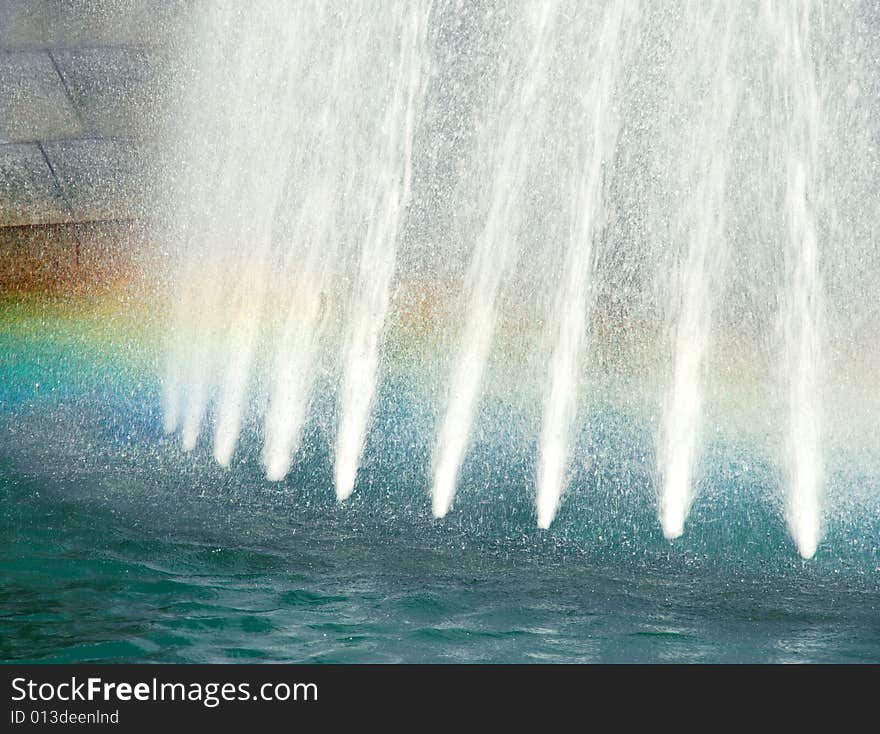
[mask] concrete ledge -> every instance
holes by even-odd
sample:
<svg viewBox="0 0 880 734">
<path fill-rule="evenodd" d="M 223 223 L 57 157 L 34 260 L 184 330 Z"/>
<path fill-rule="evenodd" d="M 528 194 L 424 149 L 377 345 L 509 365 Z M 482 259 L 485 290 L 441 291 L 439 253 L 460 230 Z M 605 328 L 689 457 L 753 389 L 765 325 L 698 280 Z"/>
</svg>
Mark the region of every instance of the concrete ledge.
<svg viewBox="0 0 880 734">
<path fill-rule="evenodd" d="M 89 134 L 101 138 L 126 137 L 152 137 L 157 134 L 165 117 L 163 98 L 170 85 L 167 80 L 168 66 L 167 56 L 160 52 L 141 49 L 109 47 L 52 52 L 72 100 Z"/>
<path fill-rule="evenodd" d="M 115 45 L 162 46 L 181 23 L 181 17 L 193 5 L 192 0 L 0 0 L 0 48 L 13 49 L 35 49 Z"/>
<path fill-rule="evenodd" d="M 66 92 L 63 81 L 49 52 L 36 52 L 0 53 L 0 143 L 32 141 L 80 136 L 84 132 L 82 122 Z"/>
<path fill-rule="evenodd" d="M 150 218 L 158 190 L 156 176 L 158 153 L 155 148 L 143 142 L 128 140 L 83 139 L 41 144 L 37 143 L 0 145 L 0 227 Z"/>
<path fill-rule="evenodd" d="M 174 88 L 168 47 L 191 20 L 186 16 L 197 7 L 189 0 L 0 0 L 0 227 L 130 219 L 151 214 L 157 150 L 142 141 L 168 139 L 163 123 L 168 119 L 166 102 Z"/>
<path fill-rule="evenodd" d="M 110 288 L 130 281 L 136 270 L 133 265 L 145 248 L 145 236 L 142 228 L 132 221 L 117 221 L 0 228 L 0 292 L 16 293 L 37 291 L 70 293 L 87 292 Z"/>
<path fill-rule="evenodd" d="M 95 139 L 91 140 L 75 140 L 47 143 L 44 148 L 58 181 L 62 197 L 68 205 L 72 221 L 90 221 L 146 218 L 150 216 L 155 194 L 155 176 L 153 172 L 156 166 L 154 149 L 143 142 Z"/>
<path fill-rule="evenodd" d="M 68 222 L 72 220 L 73 215 L 60 187 L 53 174 L 42 148 L 36 143 L 0 145 L 0 227 Z"/>
</svg>

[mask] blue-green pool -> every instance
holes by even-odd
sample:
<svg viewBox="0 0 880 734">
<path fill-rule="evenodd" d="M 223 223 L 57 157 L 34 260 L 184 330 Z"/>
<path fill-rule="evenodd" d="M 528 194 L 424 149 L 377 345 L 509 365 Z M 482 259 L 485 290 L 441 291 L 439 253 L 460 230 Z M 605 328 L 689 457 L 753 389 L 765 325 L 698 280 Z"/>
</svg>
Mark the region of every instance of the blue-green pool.
<svg viewBox="0 0 880 734">
<path fill-rule="evenodd" d="M 175 441 L 162 437 L 158 385 L 89 352 L 45 336 L 28 339 L 4 335 L 0 419 L 0 660 L 13 661 L 593 662 L 703 661 L 710 662 L 880 662 L 880 502 L 876 488 L 854 484 L 835 500 L 818 553 L 810 562 L 800 559 L 788 534 L 772 469 L 758 457 L 709 446 L 706 477 L 682 539 L 664 540 L 657 523 L 649 434 L 629 418 L 596 404 L 580 450 L 593 461 L 578 468 L 557 520 L 548 532 L 535 528 L 532 492 L 534 447 L 506 446 L 504 436 L 478 437 L 463 470 L 459 494 L 451 513 L 441 522 L 432 518 L 427 490 L 431 432 L 422 431 L 416 397 L 387 380 L 354 496 L 342 506 L 333 497 L 329 450 L 332 426 L 313 420 L 294 470 L 283 483 L 267 483 L 260 469 L 258 427 L 249 427 L 231 470 L 216 467 L 206 445 L 184 455 Z"/>
</svg>

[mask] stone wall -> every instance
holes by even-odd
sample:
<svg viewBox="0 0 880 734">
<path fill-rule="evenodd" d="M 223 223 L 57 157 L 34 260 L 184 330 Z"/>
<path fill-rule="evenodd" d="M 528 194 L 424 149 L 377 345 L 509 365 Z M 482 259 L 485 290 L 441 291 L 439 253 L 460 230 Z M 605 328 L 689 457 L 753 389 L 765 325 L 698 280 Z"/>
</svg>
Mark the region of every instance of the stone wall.
<svg viewBox="0 0 880 734">
<path fill-rule="evenodd" d="M 134 232 L 134 224 L 142 219 L 154 182 L 153 165 L 160 152 L 165 114 L 161 101 L 163 89 L 168 86 L 171 52 L 167 39 L 173 37 L 185 7 L 183 0 L 0 0 L 0 286 L 38 285 L 87 262 L 98 267 L 86 251 L 108 247 L 108 232 L 123 240 Z"/>
</svg>

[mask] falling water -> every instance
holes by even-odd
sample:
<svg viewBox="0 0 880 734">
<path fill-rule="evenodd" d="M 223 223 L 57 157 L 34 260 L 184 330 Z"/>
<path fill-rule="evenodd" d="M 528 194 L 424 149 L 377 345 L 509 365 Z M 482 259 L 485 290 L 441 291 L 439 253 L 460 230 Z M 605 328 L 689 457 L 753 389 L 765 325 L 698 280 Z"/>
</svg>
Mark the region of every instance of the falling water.
<svg viewBox="0 0 880 734">
<path fill-rule="evenodd" d="M 386 2 L 387 13 L 355 12 L 321 3 L 290 5 L 277 1 L 248 14 L 231 4 L 218 4 L 205 18 L 198 35 L 218 41 L 217 51 L 201 58 L 189 93 L 196 99 L 182 147 L 185 163 L 178 186 L 188 194 L 181 202 L 183 231 L 176 236 L 185 243 L 175 309 L 178 333 L 170 353 L 165 395 L 166 430 L 174 431 L 182 411 L 184 449 L 195 446 L 211 395 L 215 393 L 214 456 L 221 465 L 230 464 L 252 387 L 255 351 L 261 338 L 273 343 L 266 383 L 268 394 L 264 423 L 263 461 L 269 480 L 282 480 L 289 471 L 305 425 L 322 342 L 338 295 L 330 288 L 350 250 L 360 251 L 357 287 L 351 303 L 337 461 L 341 498 L 351 491 L 369 415 L 378 361 L 379 338 L 388 304 L 399 217 L 408 195 L 413 124 L 421 85 L 428 4 Z M 205 160 L 217 162 L 207 174 L 200 166 Z M 225 88 L 232 105 L 215 92 Z"/>
<path fill-rule="evenodd" d="M 392 444 L 421 466 L 436 518 L 449 514 L 468 453 L 501 465 L 515 455 L 520 474 L 487 502 L 536 495 L 537 524 L 551 527 L 565 492 L 573 504 L 610 482 L 624 493 L 659 488 L 659 530 L 669 539 L 683 534 L 691 508 L 727 490 L 717 476 L 731 467 L 766 465 L 782 474 L 788 526 L 801 556 L 815 554 L 831 504 L 825 493 L 853 425 L 872 425 L 874 404 L 851 397 L 875 367 L 876 314 L 855 291 L 873 283 L 877 208 L 876 94 L 866 93 L 880 18 L 869 4 L 813 6 L 796 0 L 646 4 L 617 0 L 602 3 L 432 0 L 365 3 L 265 0 L 246 10 L 229 0 L 199 14 L 183 69 L 181 130 L 168 175 L 168 217 L 160 236 L 169 244 L 169 330 L 163 401 L 165 427 L 190 452 L 206 444 L 223 467 L 247 459 L 256 436 L 266 479 L 296 484 L 301 457 L 332 455 L 336 498 L 349 498 L 365 465 Z M 771 504 L 776 486 L 770 471 L 751 475 Z M 851 395 L 847 414 L 822 396 L 831 389 Z"/>
<path fill-rule="evenodd" d="M 779 154 L 784 166 L 785 203 L 784 276 L 780 294 L 782 337 L 782 366 L 787 395 L 787 428 L 785 454 L 789 527 L 801 555 L 807 558 L 814 556 L 820 537 L 820 506 L 824 479 L 822 454 L 823 294 L 816 220 L 818 150 L 821 109 L 810 50 L 809 28 L 811 8 L 808 2 L 790 2 L 782 4 L 766 3 L 768 22 L 777 44 L 776 73 L 783 90 L 780 95 L 784 101 L 782 119 L 788 122 L 785 148 Z"/>
<path fill-rule="evenodd" d="M 729 68 L 733 15 L 730 3 L 716 3 L 697 14 L 686 30 L 702 63 L 698 69 L 709 71 L 705 85 L 694 85 L 701 94 L 685 144 L 690 154 L 681 159 L 682 190 L 687 192 L 680 215 L 682 236 L 687 242 L 686 251 L 673 276 L 668 309 L 673 343 L 672 372 L 663 418 L 658 449 L 658 472 L 662 482 L 660 501 L 660 522 L 667 538 L 681 536 L 692 499 L 695 465 L 697 460 L 703 408 L 703 387 L 705 364 L 715 306 L 726 264 L 725 197 L 729 166 L 728 157 L 729 137 L 736 101 L 736 87 Z"/>
<path fill-rule="evenodd" d="M 296 234 L 308 243 L 298 282 L 292 280 L 298 287 L 293 290 L 277 343 L 271 379 L 271 389 L 264 427 L 264 444 L 262 456 L 268 480 L 278 481 L 286 476 L 299 445 L 303 428 L 306 421 L 315 363 L 325 325 L 326 310 L 322 306 L 330 269 L 330 256 L 334 251 L 334 243 L 325 238 L 321 221 L 313 221 L 318 213 L 328 209 L 327 193 L 317 184 L 307 195 L 302 226 Z"/>
<path fill-rule="evenodd" d="M 593 255 L 592 242 L 598 221 L 602 215 L 603 169 L 610 164 L 616 142 L 617 126 L 614 95 L 625 53 L 624 44 L 629 25 L 637 15 L 635 3 L 620 1 L 607 5 L 593 54 L 582 62 L 591 72 L 584 89 L 583 104 L 586 110 L 582 134 L 585 152 L 581 165 L 582 175 L 574 180 L 571 191 L 572 211 L 571 237 L 564 267 L 563 282 L 557 293 L 550 329 L 553 334 L 547 384 L 544 397 L 544 415 L 540 442 L 537 493 L 537 519 L 539 527 L 548 528 L 556 514 L 563 488 L 572 430 L 577 408 L 579 373 L 582 362 Z"/>
<path fill-rule="evenodd" d="M 383 45 L 370 49 L 371 38 L 362 34 L 364 18 L 354 16 L 331 36 L 330 49 L 318 46 L 318 53 L 329 54 L 329 77 L 322 74 L 326 69 L 314 58 L 307 88 L 315 121 L 311 144 L 299 148 L 304 158 L 290 163 L 290 175 L 305 193 L 301 203 L 294 209 L 291 239 L 305 250 L 302 262 L 289 262 L 290 306 L 275 354 L 274 385 L 266 418 L 263 458 L 269 479 L 280 480 L 286 476 L 297 451 L 307 417 L 316 361 L 327 324 L 332 278 L 343 247 L 359 247 L 360 267 L 349 317 L 349 339 L 341 409 L 337 471 L 350 478 L 339 492 L 340 499 L 351 492 L 374 389 L 379 335 L 383 325 L 390 280 L 394 267 L 397 221 L 407 196 L 412 125 L 417 98 L 427 6 L 417 4 L 389 3 Z M 378 104 L 362 104 L 353 95 L 359 82 L 373 88 Z M 366 135 L 375 135 L 382 143 L 377 146 Z M 365 232 L 362 226 L 363 218 L 370 220 Z M 396 39 L 399 33 L 402 39 L 398 50 Z M 332 13 L 325 22 L 336 22 Z M 372 278 L 364 274 L 372 266 Z"/>
<path fill-rule="evenodd" d="M 517 214 L 518 195 L 526 184 L 524 149 L 529 150 L 528 137 L 536 135 L 546 110 L 542 108 L 542 94 L 545 90 L 552 53 L 551 40 L 558 4 L 548 1 L 535 10 L 525 31 L 528 35 L 527 63 L 520 83 L 509 100 L 505 98 L 503 89 L 493 104 L 492 113 L 500 118 L 501 141 L 494 150 L 490 205 L 482 232 L 477 239 L 467 279 L 468 306 L 466 320 L 449 388 L 447 408 L 438 435 L 434 461 L 432 501 L 434 515 L 441 518 L 448 512 L 455 494 L 458 474 L 468 442 L 475 408 L 495 328 L 497 299 L 500 285 L 516 254 Z"/>
<path fill-rule="evenodd" d="M 295 55 L 295 39 L 277 38 L 287 44 L 289 63 L 276 64 L 258 80 L 253 78 L 253 70 L 267 64 L 269 49 L 260 39 L 278 33 L 277 27 L 286 10 L 278 4 L 241 20 L 233 7 L 221 6 L 205 19 L 206 33 L 218 27 L 232 29 L 215 53 L 206 52 L 203 62 L 216 68 L 213 84 L 235 89 L 236 105 L 218 115 L 216 103 L 204 98 L 193 107 L 192 134 L 184 143 L 208 171 L 183 167 L 180 184 L 187 190 L 179 236 L 189 247 L 183 265 L 177 312 L 184 317 L 168 370 L 174 375 L 187 375 L 182 442 L 187 450 L 195 447 L 211 391 L 217 389 L 217 413 L 214 430 L 214 456 L 221 465 L 229 464 L 238 438 L 266 289 L 273 216 L 283 191 L 288 158 L 293 151 L 286 127 L 278 124 L 265 98 L 283 99 Z M 247 249 L 225 247 L 226 242 L 247 242 Z M 180 396 L 168 395 L 166 403 L 173 404 Z M 198 277 L 199 270 L 207 270 L 211 278 Z M 170 384 L 179 386 L 182 381 L 175 377 Z M 244 158 L 250 162 L 245 168 L 239 165 Z M 229 358 L 218 362 L 218 352 Z M 262 190 L 268 180 L 271 192 Z M 192 323 L 202 326 L 192 332 Z"/>
<path fill-rule="evenodd" d="M 340 417 L 336 445 L 335 478 L 337 499 L 345 500 L 353 490 L 358 466 L 362 452 L 375 390 L 379 358 L 379 343 L 388 308 L 390 286 L 395 267 L 396 243 L 402 211 L 409 197 L 415 117 L 420 101 L 426 69 L 422 68 L 426 54 L 426 25 L 430 2 L 402 2 L 395 5 L 392 13 L 387 19 L 395 34 L 401 34 L 401 48 L 393 70 L 393 91 L 388 102 L 381 140 L 372 168 L 377 172 L 378 193 L 362 248 L 352 304 L 345 350 L 346 354 L 339 405 Z"/>
</svg>

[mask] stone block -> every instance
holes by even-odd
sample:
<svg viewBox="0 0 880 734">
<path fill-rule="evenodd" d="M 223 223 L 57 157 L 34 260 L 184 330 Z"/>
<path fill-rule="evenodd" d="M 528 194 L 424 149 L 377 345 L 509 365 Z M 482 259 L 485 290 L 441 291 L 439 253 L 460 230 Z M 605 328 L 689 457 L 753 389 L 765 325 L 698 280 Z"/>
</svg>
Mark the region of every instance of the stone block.
<svg viewBox="0 0 880 734">
<path fill-rule="evenodd" d="M 111 45 L 163 46 L 186 22 L 186 14 L 193 9 L 191 0 L 0 0 L 0 48 L 13 49 L 41 48 L 66 48 Z"/>
<path fill-rule="evenodd" d="M 48 226 L 24 226 L 0 228 L 0 291 L 9 292 L 36 291 L 50 291 L 65 287 L 75 278 L 78 246 L 77 239 L 69 225 L 52 225 Z"/>
<path fill-rule="evenodd" d="M 38 145 L 34 144 L 0 144 L 0 226 L 53 223 L 71 221 L 71 212 Z"/>
<path fill-rule="evenodd" d="M 63 196 L 70 205 L 71 213 L 75 221 L 90 221 L 147 218 L 152 214 L 155 189 L 156 153 L 151 145 L 129 141 L 107 140 L 74 140 L 46 144 L 45 149 L 59 180 Z"/>
<path fill-rule="evenodd" d="M 45 52 L 0 52 L 0 143 L 46 140 L 77 136 L 83 133 L 83 126 L 75 109 L 65 90 L 63 82 L 49 54 Z"/>
<path fill-rule="evenodd" d="M 143 280 L 146 236 L 143 229 L 135 223 L 119 221 L 12 227 L 0 228 L 0 292 L 27 292 L 92 293 Z"/>
<path fill-rule="evenodd" d="M 139 138 L 152 137 L 160 131 L 166 118 L 164 96 L 170 85 L 167 79 L 168 63 L 163 53 L 134 48 L 116 48 L 108 47 L 53 52 L 74 104 L 91 135 L 103 138 Z"/>
</svg>

